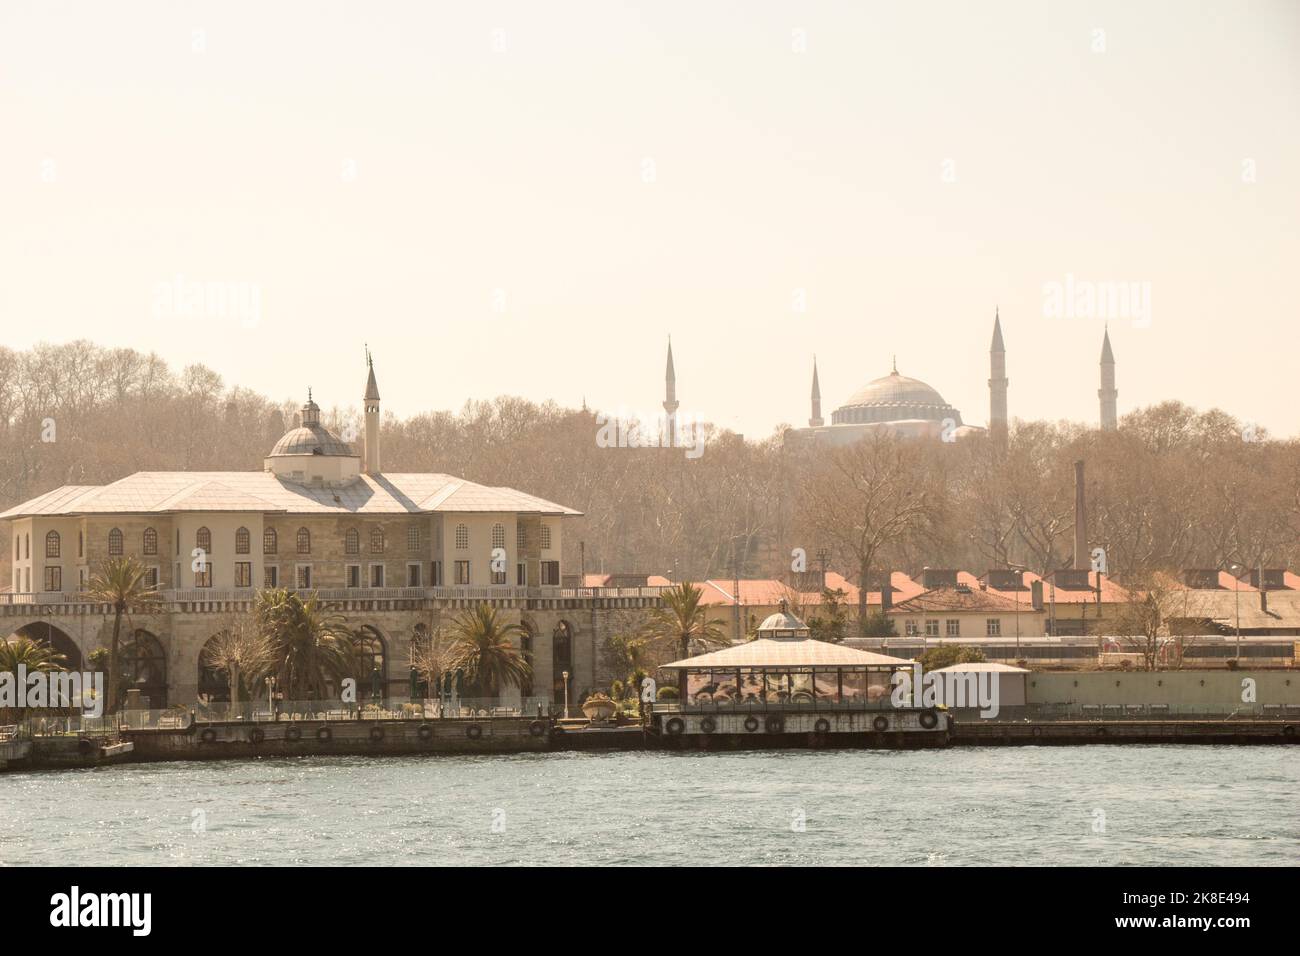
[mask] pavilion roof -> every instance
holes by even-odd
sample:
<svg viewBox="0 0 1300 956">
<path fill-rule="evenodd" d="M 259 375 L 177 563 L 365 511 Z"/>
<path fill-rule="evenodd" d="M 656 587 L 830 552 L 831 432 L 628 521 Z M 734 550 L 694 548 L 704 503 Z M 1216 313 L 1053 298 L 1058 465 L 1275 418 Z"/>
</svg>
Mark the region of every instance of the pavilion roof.
<svg viewBox="0 0 1300 956">
<path fill-rule="evenodd" d="M 760 638 L 716 651 L 662 665 L 661 669 L 706 669 L 808 667 L 858 667 L 911 666 L 912 661 L 809 638 Z"/>
</svg>

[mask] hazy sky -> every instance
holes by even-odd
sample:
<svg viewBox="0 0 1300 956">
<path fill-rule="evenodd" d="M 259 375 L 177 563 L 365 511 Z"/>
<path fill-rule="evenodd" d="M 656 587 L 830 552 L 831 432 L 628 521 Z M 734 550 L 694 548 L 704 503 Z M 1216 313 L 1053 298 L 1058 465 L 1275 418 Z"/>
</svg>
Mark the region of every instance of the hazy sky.
<svg viewBox="0 0 1300 956">
<path fill-rule="evenodd" d="M 806 423 L 812 354 L 818 354 L 825 414 L 891 365 L 932 384 L 975 425 L 987 421 L 988 350 L 994 306 L 1000 306 L 1007 345 L 1012 416 L 1096 420 L 1102 315 L 1050 316 L 1045 283 L 1147 282 L 1151 313 L 1111 318 L 1121 413 L 1168 397 L 1223 409 L 1285 435 L 1300 434 L 1296 277 L 1300 256 L 1300 3 L 1292 2 L 612 2 L 559 3 L 243 2 L 2 2 L 0 9 L 0 341 L 12 347 L 77 338 L 156 351 L 176 366 L 198 361 L 270 397 L 300 399 L 311 385 L 321 405 L 358 404 L 364 385 L 363 342 L 372 348 L 386 409 L 405 415 L 505 393 L 613 409 L 658 410 L 667 335 L 672 334 L 682 408 L 760 438 L 780 422 Z M 220 297 L 256 291 L 257 314 L 224 315 Z M 171 297 L 179 276 L 214 296 L 199 303 Z"/>
</svg>

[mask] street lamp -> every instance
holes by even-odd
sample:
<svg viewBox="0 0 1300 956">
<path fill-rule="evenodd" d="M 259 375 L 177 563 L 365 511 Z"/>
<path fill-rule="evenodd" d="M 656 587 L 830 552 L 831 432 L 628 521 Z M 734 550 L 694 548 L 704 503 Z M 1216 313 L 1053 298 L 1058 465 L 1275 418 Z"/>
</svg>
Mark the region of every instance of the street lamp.
<svg viewBox="0 0 1300 956">
<path fill-rule="evenodd" d="M 570 674 L 567 670 L 562 672 L 562 677 L 564 688 L 564 715 L 566 719 L 570 716 L 569 711 L 569 684 Z"/>
<path fill-rule="evenodd" d="M 1235 654 L 1236 658 L 1240 663 L 1241 651 L 1240 606 L 1239 597 L 1240 573 L 1244 572 L 1244 567 L 1236 564 L 1230 564 L 1229 569 L 1233 572 L 1234 582 L 1234 591 L 1236 643 Z"/>
</svg>

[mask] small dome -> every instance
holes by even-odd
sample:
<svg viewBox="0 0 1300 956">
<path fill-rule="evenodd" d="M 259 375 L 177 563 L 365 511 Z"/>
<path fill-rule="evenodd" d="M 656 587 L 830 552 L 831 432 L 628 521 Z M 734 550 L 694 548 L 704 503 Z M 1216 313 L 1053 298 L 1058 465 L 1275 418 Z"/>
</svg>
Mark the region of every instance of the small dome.
<svg viewBox="0 0 1300 956">
<path fill-rule="evenodd" d="M 759 626 L 756 633 L 756 638 L 776 638 L 807 637 L 811 634 L 809 628 L 795 616 L 789 612 L 785 601 L 783 600 L 778 611 L 768 616 Z"/>
<path fill-rule="evenodd" d="M 960 414 L 934 389 L 923 381 L 900 375 L 896 370 L 889 375 L 874 380 L 853 394 L 832 416 L 834 424 L 916 420 L 941 421 L 948 418 L 954 419 L 957 425 L 961 425 Z"/>
<path fill-rule="evenodd" d="M 316 455 L 357 457 L 350 445 L 343 441 L 319 423 L 301 425 L 288 431 L 276 444 L 268 457 L 277 457 L 301 455 Z"/>
</svg>

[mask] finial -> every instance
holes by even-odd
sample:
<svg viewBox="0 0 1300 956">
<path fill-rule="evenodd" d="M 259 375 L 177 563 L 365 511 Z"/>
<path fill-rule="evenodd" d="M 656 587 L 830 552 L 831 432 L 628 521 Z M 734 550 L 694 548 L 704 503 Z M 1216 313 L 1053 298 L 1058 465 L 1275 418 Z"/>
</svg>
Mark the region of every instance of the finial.
<svg viewBox="0 0 1300 956">
<path fill-rule="evenodd" d="M 311 403 L 312 401 L 312 390 L 310 386 L 309 385 L 308 394 L 308 402 Z"/>
<path fill-rule="evenodd" d="M 898 374 L 897 370 L 896 355 L 892 356 L 893 362 L 892 360 L 893 369 L 892 374 Z"/>
</svg>

